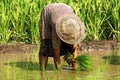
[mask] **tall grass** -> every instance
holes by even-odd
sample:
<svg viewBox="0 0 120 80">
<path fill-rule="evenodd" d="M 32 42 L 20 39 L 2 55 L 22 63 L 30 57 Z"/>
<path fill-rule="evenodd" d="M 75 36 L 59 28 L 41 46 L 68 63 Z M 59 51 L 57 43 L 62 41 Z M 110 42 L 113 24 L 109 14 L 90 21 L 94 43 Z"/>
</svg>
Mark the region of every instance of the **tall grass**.
<svg viewBox="0 0 120 80">
<path fill-rule="evenodd" d="M 1 34 L 0 35 L 0 39 L 1 43 L 5 43 L 9 41 L 15 41 L 19 42 L 19 41 L 27 43 L 37 43 L 39 39 L 39 26 L 38 28 L 40 12 L 39 6 L 38 4 L 39 0 L 35 1 L 32 1 L 32 2 L 29 0 L 30 1 L 22 0 L 12 0 L 14 1 L 7 0 L 3 0 L 0 2 L 1 4 L 1 13 L 0 18 L 1 24 L 0 22 L 1 26 L 0 29 Z"/>
<path fill-rule="evenodd" d="M 81 0 L 73 4 L 73 8 L 74 8 L 77 15 L 80 16 L 80 17 L 84 22 L 86 26 L 87 30 L 86 29 L 87 33 L 87 39 L 90 40 L 95 40 L 108 39 L 106 40 L 111 39 L 116 39 L 120 40 L 120 38 L 117 36 L 120 35 L 120 27 L 119 23 L 120 19 L 120 3 L 119 5 L 120 1 L 118 0 L 93 0 L 95 1 L 91 0 Z"/>
<path fill-rule="evenodd" d="M 109 39 L 120 40 L 120 1 L 118 0 L 11 0 L 1 0 L 0 3 L 0 43 L 16 42 L 33 43 L 38 43 L 39 41 L 39 24 L 40 14 L 43 7 L 48 4 L 57 2 L 61 2 L 65 3 L 69 5 L 73 8 L 75 12 L 81 19 L 85 24 L 86 25 L 86 29 L 87 35 L 86 40 L 107 40 Z"/>
</svg>

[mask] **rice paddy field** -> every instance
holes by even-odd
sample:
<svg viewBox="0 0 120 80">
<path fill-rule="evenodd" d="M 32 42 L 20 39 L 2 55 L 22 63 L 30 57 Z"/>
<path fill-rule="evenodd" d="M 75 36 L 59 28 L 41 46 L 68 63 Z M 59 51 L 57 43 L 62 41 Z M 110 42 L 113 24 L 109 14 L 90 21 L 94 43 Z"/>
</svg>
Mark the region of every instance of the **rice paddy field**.
<svg viewBox="0 0 120 80">
<path fill-rule="evenodd" d="M 75 13 L 79 16 L 84 23 L 85 23 L 86 27 L 87 36 L 85 40 L 89 41 L 90 40 L 120 40 L 120 0 L 11 0 L 0 0 L 0 42 L 1 44 L 14 42 L 32 43 L 39 43 L 39 25 L 40 15 L 41 11 L 45 5 L 52 3 L 56 3 L 60 2 L 65 3 L 69 5 L 73 8 Z"/>
<path fill-rule="evenodd" d="M 54 62 L 53 58 L 50 57 L 48 61 L 48 63 L 46 71 L 42 71 L 43 74 L 41 76 L 41 72 L 39 68 L 38 55 L 39 48 L 38 46 L 40 45 L 33 45 L 24 44 L 20 45 L 12 45 L 0 46 L 0 48 L 2 48 L 0 52 L 0 80 L 120 80 L 120 50 L 117 55 L 118 56 L 112 56 L 112 50 L 95 50 L 95 49 L 91 51 L 82 51 L 83 54 L 87 52 L 92 60 L 92 66 L 91 70 L 88 71 L 84 70 L 83 71 L 78 69 L 78 70 L 75 71 L 70 68 L 67 63 L 63 60 L 63 55 L 61 58 L 61 62 L 62 68 L 61 72 L 56 71 L 54 64 Z"/>
<path fill-rule="evenodd" d="M 57 72 L 55 69 L 53 62 L 54 62 L 52 58 L 49 59 L 49 63 L 46 71 L 43 71 L 43 76 L 41 76 L 39 68 L 38 55 L 39 48 L 38 46 L 34 48 L 29 48 L 30 45 L 36 44 L 40 44 L 39 22 L 40 18 L 40 14 L 44 6 L 51 3 L 58 3 L 60 2 L 65 3 L 69 5 L 73 8 L 74 11 L 84 23 L 86 27 L 86 31 L 87 35 L 84 41 L 99 41 L 104 40 L 109 41 L 107 40 L 119 41 L 120 39 L 120 0 L 0 0 L 0 80 L 120 80 L 120 52 L 118 47 L 117 49 L 118 51 L 116 56 L 113 56 L 111 53 L 113 53 L 111 49 L 107 50 L 103 50 L 99 49 L 96 50 L 92 49 L 94 51 L 87 51 L 91 57 L 93 62 L 92 65 L 92 70 L 90 71 L 82 71 L 78 70 L 76 71 L 72 71 L 70 67 L 63 61 L 62 62 L 62 69 L 61 73 Z M 17 45 L 22 45 L 27 45 L 22 47 L 16 46 Z M 7 44 L 7 47 L 3 46 Z M 102 44 L 100 48 L 103 47 Z M 61 59 L 62 61 L 62 56 Z M 115 57 L 115 61 L 114 58 Z"/>
</svg>

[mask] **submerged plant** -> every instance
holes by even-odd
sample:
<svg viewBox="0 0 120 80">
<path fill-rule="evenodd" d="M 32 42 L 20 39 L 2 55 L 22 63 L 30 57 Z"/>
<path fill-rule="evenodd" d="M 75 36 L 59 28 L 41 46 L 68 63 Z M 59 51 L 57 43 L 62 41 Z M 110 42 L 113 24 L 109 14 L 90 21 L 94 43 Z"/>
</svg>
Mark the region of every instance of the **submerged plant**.
<svg viewBox="0 0 120 80">
<path fill-rule="evenodd" d="M 120 63 L 120 57 L 119 53 L 120 47 L 118 44 L 118 41 L 116 42 L 115 43 L 111 45 L 112 49 L 112 50 L 109 56 L 102 57 L 107 61 L 107 63 L 112 64 L 119 65 Z"/>
</svg>

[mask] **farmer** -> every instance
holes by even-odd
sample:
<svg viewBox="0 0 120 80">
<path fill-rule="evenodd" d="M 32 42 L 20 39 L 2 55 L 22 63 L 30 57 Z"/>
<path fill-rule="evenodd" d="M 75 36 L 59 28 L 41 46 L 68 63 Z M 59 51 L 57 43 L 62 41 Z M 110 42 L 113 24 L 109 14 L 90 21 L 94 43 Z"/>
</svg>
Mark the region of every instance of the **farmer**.
<svg viewBox="0 0 120 80">
<path fill-rule="evenodd" d="M 78 53 L 78 45 L 85 37 L 85 27 L 83 23 L 81 21 L 73 11 L 71 7 L 63 3 L 52 3 L 54 4 L 49 4 L 42 10 L 40 20 L 40 38 L 41 42 L 40 47 L 39 56 L 40 70 L 44 70 L 42 69 L 46 68 L 48 60 L 48 57 L 53 57 L 56 69 L 59 70 L 61 69 L 60 61 L 60 57 L 61 55 L 65 55 L 65 52 L 63 51 L 70 51 L 74 57 L 75 58 L 77 57 Z M 77 68 L 77 64 L 74 62 L 72 62 L 72 66 L 74 70 L 75 69 Z"/>
</svg>

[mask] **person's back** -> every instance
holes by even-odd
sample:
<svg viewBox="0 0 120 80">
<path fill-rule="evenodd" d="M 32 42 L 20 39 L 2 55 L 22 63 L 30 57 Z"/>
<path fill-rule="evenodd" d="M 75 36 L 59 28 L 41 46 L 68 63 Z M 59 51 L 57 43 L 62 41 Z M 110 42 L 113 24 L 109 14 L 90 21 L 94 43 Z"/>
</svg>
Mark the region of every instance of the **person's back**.
<svg viewBox="0 0 120 80">
<path fill-rule="evenodd" d="M 56 22 L 60 17 L 68 15 L 75 15 L 71 7 L 65 4 L 61 3 L 55 3 L 51 4 L 48 4 L 43 10 L 41 17 L 42 20 L 40 21 L 44 21 L 44 25 L 46 26 L 41 26 L 41 29 L 40 29 L 42 33 L 43 33 L 47 33 L 42 35 L 41 33 L 41 39 L 52 39 L 52 33 L 51 35 L 52 32 L 48 29 L 54 27 L 55 27 L 56 23 Z M 42 18 L 43 16 L 44 18 L 45 19 Z M 45 29 L 45 30 L 41 30 L 44 29 Z M 44 31 L 46 30 L 46 32 Z M 44 27 L 46 28 L 43 28 Z M 43 31 L 45 32 L 42 32 Z M 50 35 L 47 35 L 48 34 Z"/>
<path fill-rule="evenodd" d="M 49 55 L 50 56 L 53 56 L 56 69 L 60 69 L 60 56 L 61 56 L 60 52 L 63 51 L 68 51 L 72 54 L 74 58 L 76 58 L 78 54 L 78 45 L 85 37 L 85 26 L 75 13 L 73 11 L 71 7 L 65 4 L 61 3 L 56 3 L 52 4 L 49 4 L 43 8 L 41 15 L 40 24 L 40 40 L 41 40 L 39 56 L 39 60 L 41 68 L 42 71 L 43 66 L 46 67 Z M 76 62 L 72 61 L 74 62 L 71 63 L 74 70 L 75 69 L 77 68 Z M 67 46 L 67 50 L 66 48 Z M 69 50 L 70 49 L 72 50 Z M 50 55 L 49 54 L 50 52 Z"/>
<path fill-rule="evenodd" d="M 58 18 L 59 18 L 66 15 L 75 15 L 71 7 L 65 4 L 61 3 L 56 3 L 48 5 L 50 12 L 51 16 L 51 20 L 53 21 L 54 24 L 56 22 Z"/>
</svg>

